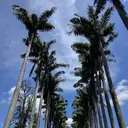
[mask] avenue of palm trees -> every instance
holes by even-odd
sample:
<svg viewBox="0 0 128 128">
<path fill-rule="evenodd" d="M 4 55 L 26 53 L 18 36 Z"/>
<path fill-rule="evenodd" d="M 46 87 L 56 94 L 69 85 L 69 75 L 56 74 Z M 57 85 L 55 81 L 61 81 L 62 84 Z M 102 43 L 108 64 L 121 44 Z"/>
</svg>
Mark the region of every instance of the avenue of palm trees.
<svg viewBox="0 0 128 128">
<path fill-rule="evenodd" d="M 109 48 L 112 42 L 116 39 L 118 35 L 115 30 L 115 24 L 110 22 L 112 14 L 114 8 L 116 8 L 120 16 L 122 21 L 128 30 L 128 19 L 127 14 L 120 0 L 110 0 L 113 4 L 112 7 L 106 8 L 107 0 L 94 0 L 94 6 L 88 6 L 87 12 L 84 17 L 79 15 L 74 12 L 74 17 L 67 23 L 70 31 L 68 32 L 69 36 L 73 34 L 76 36 L 81 36 L 85 38 L 85 42 L 77 42 L 73 43 L 71 47 L 73 51 L 78 55 L 78 60 L 81 66 L 75 68 L 73 75 L 80 78 L 74 85 L 68 85 L 76 87 L 76 95 L 74 100 L 72 104 L 73 111 L 72 116 L 73 121 L 71 127 L 74 128 L 116 128 L 117 126 L 120 128 L 126 128 L 126 126 L 120 107 L 117 96 L 115 90 L 108 63 L 113 63 L 116 59 Z M 51 47 L 57 40 L 49 40 L 49 42 L 44 42 L 40 40 L 39 32 L 47 32 L 51 31 L 57 27 L 53 26 L 49 19 L 56 13 L 56 7 L 52 7 L 51 9 L 43 11 L 39 17 L 37 14 L 29 14 L 27 10 L 17 5 L 13 5 L 12 7 L 14 14 L 19 21 L 24 25 L 28 33 L 26 38 L 24 36 L 23 43 L 27 46 L 27 51 L 21 55 L 23 62 L 12 99 L 4 124 L 3 128 L 40 128 L 41 121 L 43 115 L 44 124 L 44 128 L 68 128 L 66 122 L 68 118 L 67 115 L 66 106 L 68 105 L 68 101 L 64 99 L 63 94 L 62 96 L 63 90 L 60 86 L 60 83 L 65 81 L 63 77 L 66 68 L 67 69 L 71 67 L 66 63 L 57 63 L 56 50 L 51 49 Z M 34 88 L 27 80 L 23 80 L 27 63 L 31 63 L 32 65 L 31 69 L 27 76 L 31 77 L 34 81 L 35 85 Z M 110 102 L 110 96 L 113 103 L 113 107 Z M 37 99 L 39 101 L 39 105 L 37 109 Z M 118 124 L 114 124 L 117 122 L 114 120 L 117 120 Z M 107 79 L 105 82 L 105 77 Z M 114 115 L 115 112 L 116 118 Z"/>
</svg>

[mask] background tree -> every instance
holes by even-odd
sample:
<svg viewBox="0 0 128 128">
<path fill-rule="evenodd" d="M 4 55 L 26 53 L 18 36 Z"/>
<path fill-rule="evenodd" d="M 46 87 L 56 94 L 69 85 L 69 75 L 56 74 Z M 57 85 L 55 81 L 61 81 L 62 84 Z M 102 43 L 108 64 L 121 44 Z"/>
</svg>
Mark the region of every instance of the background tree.
<svg viewBox="0 0 128 128">
<path fill-rule="evenodd" d="M 14 113 L 12 122 L 12 126 L 15 128 L 26 128 L 30 119 L 30 115 L 32 107 L 32 99 L 34 92 L 34 87 L 32 87 L 30 81 L 24 80 L 22 83 L 22 84 L 19 97 L 18 98 L 16 107 Z"/>
</svg>

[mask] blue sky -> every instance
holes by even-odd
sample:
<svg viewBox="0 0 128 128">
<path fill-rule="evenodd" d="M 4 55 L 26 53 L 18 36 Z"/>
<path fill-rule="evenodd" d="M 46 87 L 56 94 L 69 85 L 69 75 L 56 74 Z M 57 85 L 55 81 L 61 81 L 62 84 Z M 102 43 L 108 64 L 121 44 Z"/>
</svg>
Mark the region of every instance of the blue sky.
<svg viewBox="0 0 128 128">
<path fill-rule="evenodd" d="M 66 82 L 61 85 L 64 90 L 64 94 L 65 98 L 69 100 L 69 104 L 67 107 L 69 119 L 71 117 L 72 109 L 71 107 L 72 101 L 75 95 L 75 91 L 72 86 L 78 80 L 74 76 L 69 73 L 73 71 L 73 68 L 79 65 L 77 59 L 77 55 L 73 52 L 71 48 L 71 44 L 76 41 L 84 41 L 86 40 L 80 37 L 70 36 L 66 34 L 68 32 L 68 28 L 67 24 L 68 24 L 70 19 L 72 18 L 74 13 L 76 13 L 85 16 L 86 14 L 87 6 L 92 4 L 92 0 L 34 0 L 15 0 L 11 1 L 5 0 L 1 1 L 0 8 L 1 8 L 0 17 L 1 17 L 0 24 L 0 40 L 1 38 L 0 45 L 0 78 L 1 82 L 0 93 L 0 128 L 2 127 L 4 120 L 8 110 L 9 102 L 15 86 L 20 70 L 21 65 L 23 60 L 20 58 L 20 54 L 24 53 L 26 49 L 21 39 L 27 36 L 27 32 L 24 27 L 15 17 L 12 13 L 11 5 L 17 4 L 27 9 L 31 13 L 35 13 L 39 14 L 45 10 L 45 9 L 49 9 L 54 6 L 58 8 L 55 14 L 50 20 L 54 25 L 56 29 L 50 32 L 46 33 L 39 33 L 41 37 L 42 41 L 48 41 L 54 39 L 58 40 L 57 41 L 53 48 L 57 50 L 57 58 L 59 62 L 70 64 L 70 68 L 66 70 L 67 72 L 65 76 Z M 113 80 L 124 117 L 128 126 L 128 101 L 127 103 L 128 97 L 128 72 L 127 74 L 128 68 L 128 62 L 127 58 L 128 54 L 128 33 L 115 9 L 112 18 L 112 22 L 114 22 L 116 27 L 116 32 L 118 33 L 118 37 L 111 46 L 112 51 L 115 56 L 117 62 L 113 64 L 110 64 L 110 69 Z M 28 79 L 28 73 L 32 65 L 28 64 L 27 66 L 26 73 L 24 79 Z M 121 2 L 123 2 L 126 8 L 128 13 L 128 3 L 126 0 Z M 67 122 L 70 123 L 71 119 Z"/>
</svg>

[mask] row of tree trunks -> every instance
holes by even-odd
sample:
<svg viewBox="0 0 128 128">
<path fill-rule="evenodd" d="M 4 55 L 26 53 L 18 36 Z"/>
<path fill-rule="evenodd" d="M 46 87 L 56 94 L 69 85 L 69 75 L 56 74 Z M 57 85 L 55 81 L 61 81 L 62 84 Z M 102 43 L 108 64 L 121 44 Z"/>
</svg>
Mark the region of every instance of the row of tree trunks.
<svg viewBox="0 0 128 128">
<path fill-rule="evenodd" d="M 49 127 L 50 117 L 50 110 L 51 102 L 51 98 L 49 90 L 48 91 L 47 98 L 46 109 L 45 120 L 45 124 L 44 128 L 51 128 Z"/>
<path fill-rule="evenodd" d="M 105 71 L 107 78 L 110 91 L 110 92 L 114 106 L 114 107 L 118 121 L 119 125 L 120 128 L 126 128 L 126 127 L 123 117 L 120 107 L 116 93 L 114 87 L 111 77 L 108 65 L 107 60 L 104 54 L 103 47 L 101 42 L 99 42 L 101 54 L 102 54 L 103 62 Z"/>
</svg>

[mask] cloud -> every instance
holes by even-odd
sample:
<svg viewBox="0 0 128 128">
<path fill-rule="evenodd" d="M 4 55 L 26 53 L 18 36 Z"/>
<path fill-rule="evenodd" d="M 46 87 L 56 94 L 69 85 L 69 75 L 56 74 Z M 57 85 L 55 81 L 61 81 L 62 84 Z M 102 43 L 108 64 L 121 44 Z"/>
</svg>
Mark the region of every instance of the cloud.
<svg viewBox="0 0 128 128">
<path fill-rule="evenodd" d="M 69 128 L 71 128 L 71 123 L 72 125 L 73 119 L 72 118 L 68 118 L 68 120 L 66 122 Z"/>
<path fill-rule="evenodd" d="M 124 3 L 128 1 L 128 0 L 124 0 Z"/>
<path fill-rule="evenodd" d="M 11 88 L 8 92 L 4 92 L 5 95 L 7 95 L 7 99 L 2 99 L 0 102 L 0 104 L 9 104 L 11 101 L 15 88 L 15 86 Z"/>
<path fill-rule="evenodd" d="M 128 100 L 128 80 L 124 79 L 120 81 L 117 85 L 116 89 L 115 89 L 118 99 L 120 105 L 124 105 Z M 112 100 L 110 100 L 110 101 L 112 105 Z"/>
</svg>

